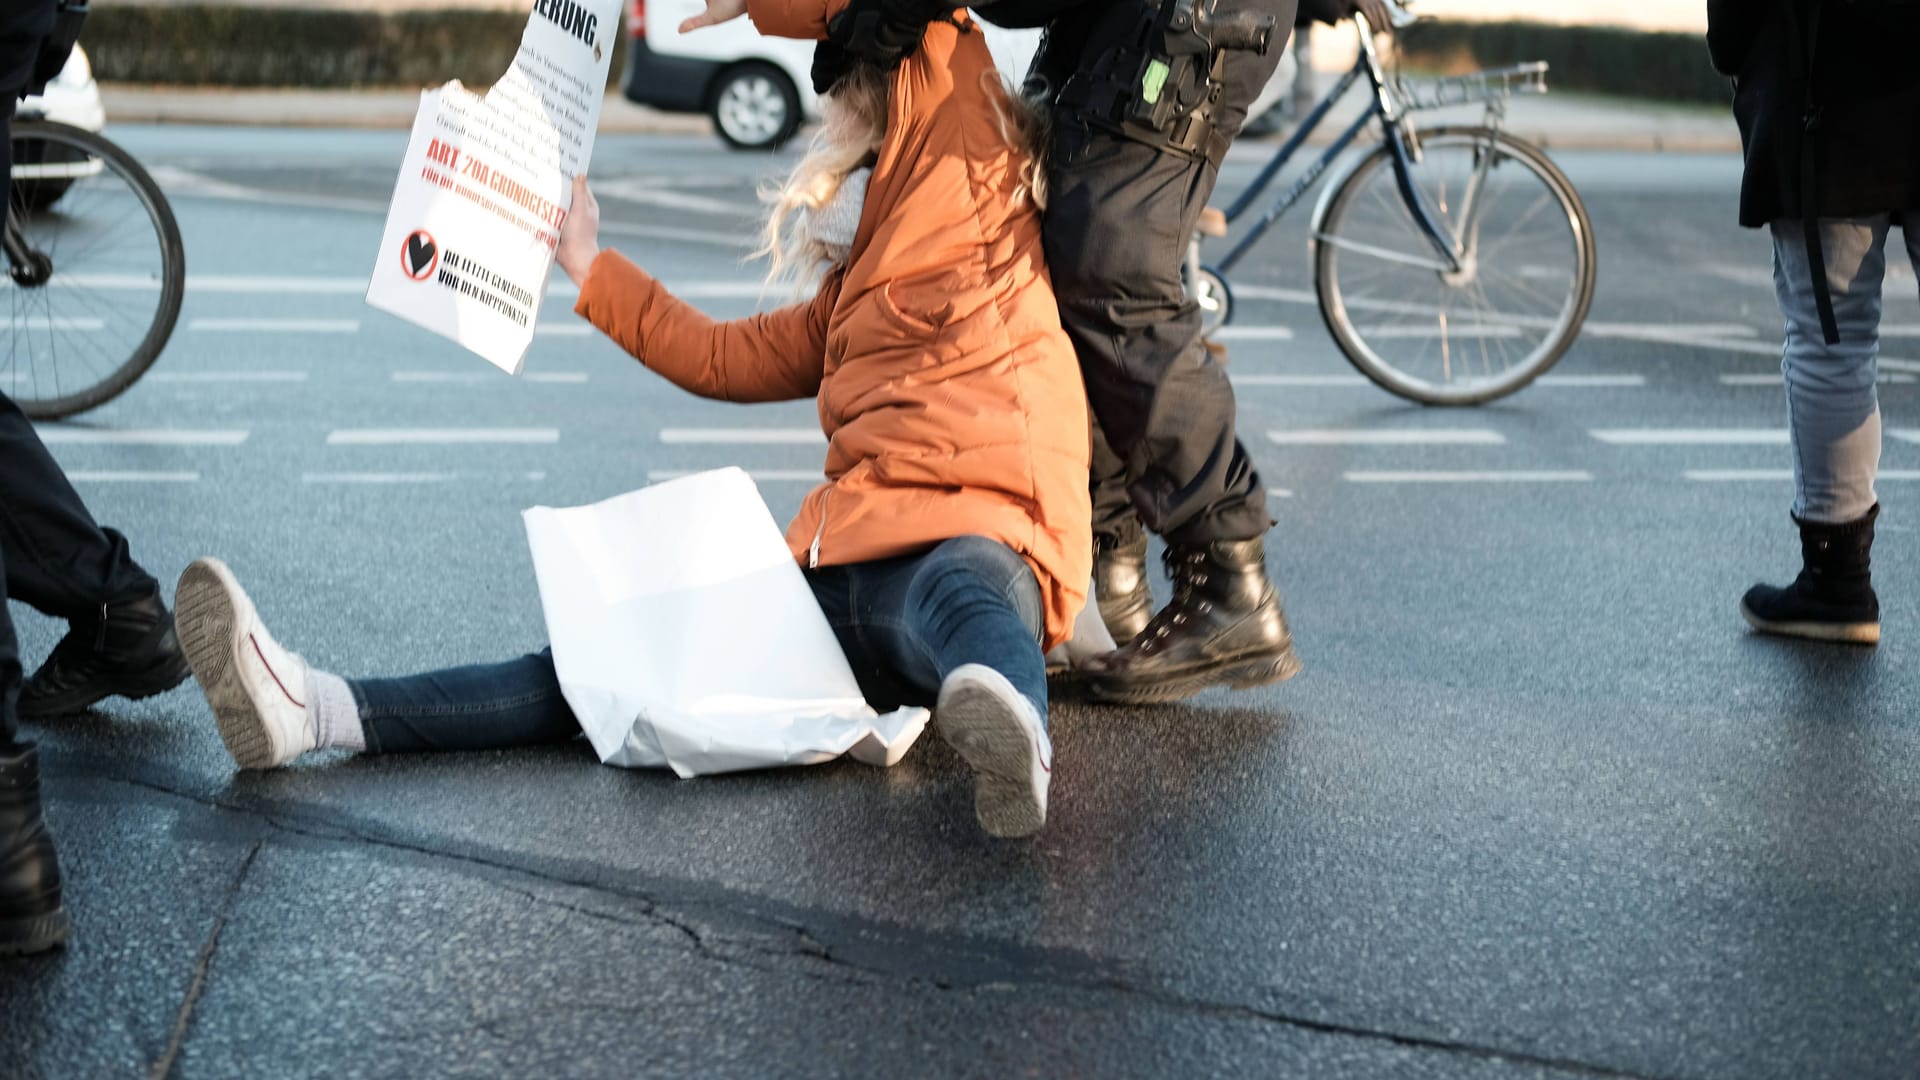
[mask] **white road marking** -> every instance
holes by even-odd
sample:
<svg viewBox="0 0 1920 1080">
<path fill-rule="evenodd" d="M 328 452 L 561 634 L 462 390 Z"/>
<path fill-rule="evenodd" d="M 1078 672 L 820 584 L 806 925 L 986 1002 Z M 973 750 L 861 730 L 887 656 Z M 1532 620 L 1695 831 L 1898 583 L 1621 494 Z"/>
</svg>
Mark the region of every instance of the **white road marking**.
<svg viewBox="0 0 1920 1080">
<path fill-rule="evenodd" d="M 823 472 L 816 470 L 776 470 L 747 470 L 749 476 L 757 481 L 817 483 L 825 479 Z M 650 482 L 670 480 L 684 477 L 709 470 L 650 470 L 646 475 Z"/>
<path fill-rule="evenodd" d="M 1785 445 L 1790 441 L 1786 429 L 1679 429 L 1633 428 L 1629 429 L 1591 429 L 1590 436 L 1604 443 L 1615 445 L 1654 446 L 1706 445 Z"/>
<path fill-rule="evenodd" d="M 454 472 L 319 472 L 301 474 L 302 483 L 317 484 L 384 485 L 447 482 L 461 480 L 495 480 L 501 478 L 495 474 L 473 474 Z M 543 480 L 547 476 L 543 470 L 508 475 L 505 479 Z"/>
<path fill-rule="evenodd" d="M 395 371 L 390 374 L 391 381 L 398 383 L 479 383 L 515 378 L 499 371 L 440 372 L 432 371 Z M 518 378 L 528 382 L 545 383 L 576 384 L 587 383 L 589 376 L 582 372 L 523 372 Z"/>
<path fill-rule="evenodd" d="M 1292 490 L 1280 488 L 1267 488 L 1267 495 L 1276 498 L 1293 498 L 1295 493 Z"/>
<path fill-rule="evenodd" d="M 425 444 L 439 445 L 504 444 L 550 444 L 559 442 L 558 429 L 532 428 L 446 428 L 442 429 L 341 429 L 330 432 L 326 439 L 326 445 L 402 445 Z"/>
<path fill-rule="evenodd" d="M 1791 469 L 1724 469 L 1720 470 L 1687 470 L 1682 473 L 1687 480 L 1698 482 L 1789 482 L 1794 478 Z M 1876 480 L 1897 481 L 1907 481 L 1920 480 L 1920 470 L 1880 470 L 1876 475 Z"/>
<path fill-rule="evenodd" d="M 1339 374 L 1327 375 L 1297 375 L 1233 374 L 1229 377 L 1235 385 L 1301 387 L 1362 387 L 1370 385 L 1369 381 L 1358 375 Z"/>
<path fill-rule="evenodd" d="M 1920 429 L 1904 428 L 1889 428 L 1884 430 L 1887 436 L 1908 443 L 1920 443 Z"/>
<path fill-rule="evenodd" d="M 535 326 L 534 336 L 579 337 L 591 336 L 596 331 L 592 325 L 584 323 L 574 323 L 570 324 L 544 325 Z"/>
<path fill-rule="evenodd" d="M 1211 336 L 1215 339 L 1223 341 L 1244 340 L 1292 340 L 1296 335 L 1290 327 L 1275 325 L 1227 325 L 1213 332 Z"/>
<path fill-rule="evenodd" d="M 129 429 L 97 429 L 54 426 L 37 426 L 36 430 L 43 442 L 51 444 L 93 444 L 171 446 L 234 446 L 245 442 L 250 434 L 249 430 Z"/>
<path fill-rule="evenodd" d="M 190 331 L 213 332 L 326 333 L 358 333 L 360 322 L 354 319 L 268 318 L 220 318 L 200 317 L 189 320 L 186 329 Z"/>
<path fill-rule="evenodd" d="M 1438 339 L 1444 336 L 1450 340 L 1461 340 L 1471 338 L 1515 338 L 1523 336 L 1525 328 L 1513 325 L 1451 324 L 1443 332 L 1439 324 L 1365 327 L 1357 328 L 1357 334 L 1363 339 L 1393 340 L 1406 339 Z"/>
<path fill-rule="evenodd" d="M 1347 481 L 1355 483 L 1381 484 L 1424 483 L 1536 483 L 1589 482 L 1593 480 L 1592 474 L 1582 470 L 1548 471 L 1535 470 L 1489 471 L 1349 471 L 1343 474 Z"/>
<path fill-rule="evenodd" d="M 1776 372 L 1767 374 L 1725 374 L 1718 377 L 1718 381 L 1724 385 L 1735 386 L 1759 386 L 1780 387 L 1784 378 Z M 1920 381 L 1920 377 L 1914 375 L 1898 373 L 1882 373 L 1877 376 L 1877 382 L 1884 384 L 1910 384 Z"/>
<path fill-rule="evenodd" d="M 1499 445 L 1507 442 L 1502 434 L 1488 429 L 1444 428 L 1440 429 L 1372 429 L 1269 431 L 1267 435 L 1270 441 L 1280 445 Z"/>
<path fill-rule="evenodd" d="M 308 380 L 310 374 L 305 371 L 279 370 L 253 370 L 247 371 L 159 372 L 151 372 L 143 376 L 143 381 L 185 383 L 240 382 L 303 382 Z"/>
<path fill-rule="evenodd" d="M 1638 374 L 1598 374 L 1592 375 L 1570 374 L 1548 374 L 1538 377 L 1533 385 L 1550 388 L 1620 388 L 1643 387 L 1647 385 L 1646 376 Z"/>
<path fill-rule="evenodd" d="M 82 483 L 97 482 L 115 483 L 119 482 L 138 483 L 187 483 L 196 482 L 201 478 L 197 472 L 91 471 L 68 471 L 64 474 L 70 481 Z"/>
<path fill-rule="evenodd" d="M 36 331 L 53 329 L 92 332 L 105 328 L 105 320 L 98 318 L 55 316 L 40 318 L 28 315 L 11 317 L 0 321 L 0 330 L 17 331 Z"/>
<path fill-rule="evenodd" d="M 787 429 L 771 428 L 744 428 L 684 429 L 670 428 L 660 430 L 659 439 L 663 444 L 768 444 L 801 445 L 824 444 L 828 441 L 823 432 L 816 428 Z"/>
</svg>

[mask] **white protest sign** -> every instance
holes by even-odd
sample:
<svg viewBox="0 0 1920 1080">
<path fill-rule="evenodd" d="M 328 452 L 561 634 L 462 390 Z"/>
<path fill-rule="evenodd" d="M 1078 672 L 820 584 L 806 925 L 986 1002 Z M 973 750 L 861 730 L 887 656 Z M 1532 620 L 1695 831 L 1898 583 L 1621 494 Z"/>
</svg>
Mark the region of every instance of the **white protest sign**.
<svg viewBox="0 0 1920 1080">
<path fill-rule="evenodd" d="M 536 0 L 511 69 L 485 95 L 475 96 L 456 81 L 423 93 L 366 296 L 368 303 L 449 338 L 512 374 L 521 369 L 550 275 L 559 229 L 570 207 L 572 178 L 585 171 L 590 158 L 622 0 Z"/>
</svg>

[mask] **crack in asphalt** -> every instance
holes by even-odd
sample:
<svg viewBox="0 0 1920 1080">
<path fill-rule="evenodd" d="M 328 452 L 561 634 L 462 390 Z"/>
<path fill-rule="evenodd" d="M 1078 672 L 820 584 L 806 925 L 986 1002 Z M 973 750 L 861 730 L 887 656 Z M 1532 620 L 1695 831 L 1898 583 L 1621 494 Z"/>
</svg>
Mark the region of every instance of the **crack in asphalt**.
<svg viewBox="0 0 1920 1080">
<path fill-rule="evenodd" d="M 768 937 L 792 940 L 793 946 L 732 936 L 704 926 L 698 917 L 673 913 L 657 898 L 610 882 L 550 871 L 508 859 L 429 845 L 340 824 L 337 815 L 324 825 L 299 816 L 205 796 L 147 779 L 103 773 L 88 779 L 125 785 L 258 821 L 277 831 L 312 841 L 363 845 L 429 859 L 462 863 L 483 871 L 490 884 L 542 905 L 618 925 L 670 930 L 684 937 L 693 953 L 711 962 L 749 970 L 859 986 L 901 983 L 945 993 L 975 994 L 1007 988 L 1100 995 L 1215 1019 L 1251 1021 L 1419 1050 L 1455 1054 L 1488 1062 L 1539 1067 L 1574 1075 L 1622 1080 L 1668 1080 L 1660 1076 L 1553 1055 L 1333 1021 L 1235 1002 L 1186 997 L 1117 975 L 1095 958 L 1071 952 L 1086 975 L 1010 966 L 991 974 L 933 973 L 937 960 L 962 967 L 981 962 L 939 934 L 916 935 L 876 925 L 862 925 L 878 942 L 857 948 L 837 947 L 803 925 L 721 903 L 687 900 L 685 906 L 709 908 L 729 920 L 776 931 Z M 256 840 L 224 897 L 166 1053 L 150 1075 L 157 1080 L 167 1075 L 182 1045 L 229 907 L 266 840 Z M 507 874 L 614 898 L 638 908 L 638 918 L 545 896 L 502 879 Z M 1022 959 L 1060 960 L 1048 951 L 994 943 L 999 951 L 1023 954 Z M 467 1026 L 490 1033 L 509 1018 L 496 1018 Z"/>
<path fill-rule="evenodd" d="M 214 922 L 197 958 L 193 977 L 176 1017 L 167 1047 L 149 1072 L 150 1080 L 162 1080 L 171 1074 L 190 1028 L 195 1008 L 202 994 L 228 913 L 255 860 L 267 842 L 256 838 L 222 897 Z"/>
</svg>

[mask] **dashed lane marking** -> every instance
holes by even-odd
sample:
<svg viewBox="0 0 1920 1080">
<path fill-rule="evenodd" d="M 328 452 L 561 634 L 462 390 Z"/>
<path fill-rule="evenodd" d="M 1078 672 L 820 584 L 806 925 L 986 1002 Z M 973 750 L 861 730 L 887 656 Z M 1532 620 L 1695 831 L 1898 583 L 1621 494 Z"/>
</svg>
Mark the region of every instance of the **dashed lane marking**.
<svg viewBox="0 0 1920 1080">
<path fill-rule="evenodd" d="M 1418 445 L 1502 445 L 1507 441 L 1500 433 L 1489 429 L 1443 428 L 1439 429 L 1372 429 L 1269 431 L 1266 435 L 1271 442 L 1281 445 L 1372 445 L 1395 446 Z"/>
<path fill-rule="evenodd" d="M 1582 470 L 1546 471 L 1541 470 L 1479 471 L 1402 470 L 1398 471 L 1349 471 L 1342 474 L 1348 482 L 1364 484 L 1441 484 L 1520 483 L 1576 483 L 1593 481 L 1593 474 Z"/>
<path fill-rule="evenodd" d="M 186 327 L 188 331 L 241 333 L 254 332 L 283 334 L 350 334 L 359 332 L 360 322 L 354 319 L 274 318 L 231 318 L 198 317 L 190 319 Z"/>
<path fill-rule="evenodd" d="M 105 321 L 99 318 L 56 316 L 38 318 L 30 316 L 13 316 L 0 320 L 0 329 L 13 331 L 26 330 L 33 331 L 54 329 L 66 331 L 97 331 L 104 328 Z"/>
<path fill-rule="evenodd" d="M 395 371 L 390 374 L 391 381 L 398 383 L 472 383 L 495 382 L 516 377 L 497 371 L 443 372 L 425 371 Z M 523 372 L 518 378 L 528 382 L 566 384 L 581 384 L 589 381 L 588 373 L 581 372 Z"/>
<path fill-rule="evenodd" d="M 498 476 L 447 472 L 320 472 L 301 474 L 302 483 L 313 484 L 369 485 L 393 485 L 448 482 L 462 480 L 495 480 Z M 547 474 L 543 471 L 534 471 L 510 475 L 506 478 L 533 481 L 545 480 Z"/>
<path fill-rule="evenodd" d="M 102 471 L 68 471 L 64 474 L 71 481 L 79 483 L 189 483 L 196 482 L 201 478 L 197 472 Z"/>
<path fill-rule="evenodd" d="M 825 479 L 824 473 L 818 470 L 776 470 L 746 470 L 751 478 L 757 481 L 818 483 Z M 649 470 L 647 476 L 650 483 L 681 478 L 710 470 Z"/>
<path fill-rule="evenodd" d="M 150 372 L 143 377 L 143 381 L 174 383 L 218 383 L 225 382 L 248 383 L 273 382 L 306 382 L 310 374 L 305 371 L 283 370 L 261 370 L 255 371 Z"/>
<path fill-rule="evenodd" d="M 448 428 L 432 429 L 417 428 L 413 429 L 341 429 L 330 432 L 326 439 L 327 445 L 397 445 L 551 444 L 559 442 L 559 430 L 547 428 Z"/>
<path fill-rule="evenodd" d="M 1723 374 L 1717 378 L 1722 385 L 1745 387 L 1752 386 L 1780 387 L 1784 381 L 1779 373 L 1765 373 L 1763 374 Z M 1920 381 L 1920 377 L 1914 375 L 1892 372 L 1877 375 L 1877 382 L 1881 384 L 1912 384 Z"/>
<path fill-rule="evenodd" d="M 1634 428 L 1630 429 L 1593 429 L 1589 431 L 1591 437 L 1609 445 L 1654 446 L 1743 445 L 1785 445 L 1790 441 L 1786 429 L 1672 429 Z"/>
<path fill-rule="evenodd" d="M 1277 325 L 1228 325 L 1215 330 L 1210 336 L 1219 341 L 1253 340 L 1292 340 L 1296 333 L 1289 327 Z"/>
<path fill-rule="evenodd" d="M 43 442 L 50 444 L 89 444 L 175 446 L 235 446 L 245 442 L 251 433 L 247 430 L 126 429 L 99 429 L 57 426 L 36 426 L 36 431 Z"/>
<path fill-rule="evenodd" d="M 794 445 L 825 444 L 827 440 L 823 432 L 816 428 L 785 429 L 773 428 L 731 428 L 687 429 L 669 428 L 660 430 L 659 441 L 665 444 L 771 444 Z"/>
<path fill-rule="evenodd" d="M 1716 470 L 1704 469 L 1700 470 L 1684 470 L 1683 475 L 1688 481 L 1714 483 L 1759 482 L 1792 482 L 1794 473 L 1789 469 L 1728 469 Z M 1920 480 L 1920 470 L 1881 470 L 1876 473 L 1876 481 L 1909 481 Z"/>
</svg>

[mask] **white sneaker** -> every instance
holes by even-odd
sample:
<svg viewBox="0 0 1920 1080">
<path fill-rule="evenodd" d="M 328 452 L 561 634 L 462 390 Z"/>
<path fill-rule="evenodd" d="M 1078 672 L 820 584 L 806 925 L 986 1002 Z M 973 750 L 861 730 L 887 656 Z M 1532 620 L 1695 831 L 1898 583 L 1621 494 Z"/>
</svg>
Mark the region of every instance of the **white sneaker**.
<svg viewBox="0 0 1920 1080">
<path fill-rule="evenodd" d="M 316 728 L 309 702 L 308 664 L 299 656 L 280 647 L 261 624 L 255 608 L 227 566 L 216 558 L 202 558 L 189 565 L 179 580 L 174 602 L 177 633 L 196 679 L 215 714 L 219 732 L 229 752 L 243 769 L 266 769 L 280 766 L 316 747 Z"/>
<path fill-rule="evenodd" d="M 953 670 L 942 683 L 933 719 L 940 733 L 976 772 L 976 815 L 985 832 L 997 837 L 1011 838 L 1032 835 L 1044 825 L 1051 772 L 1052 748 L 1035 705 L 1002 674 L 981 664 L 966 664 Z"/>
</svg>

